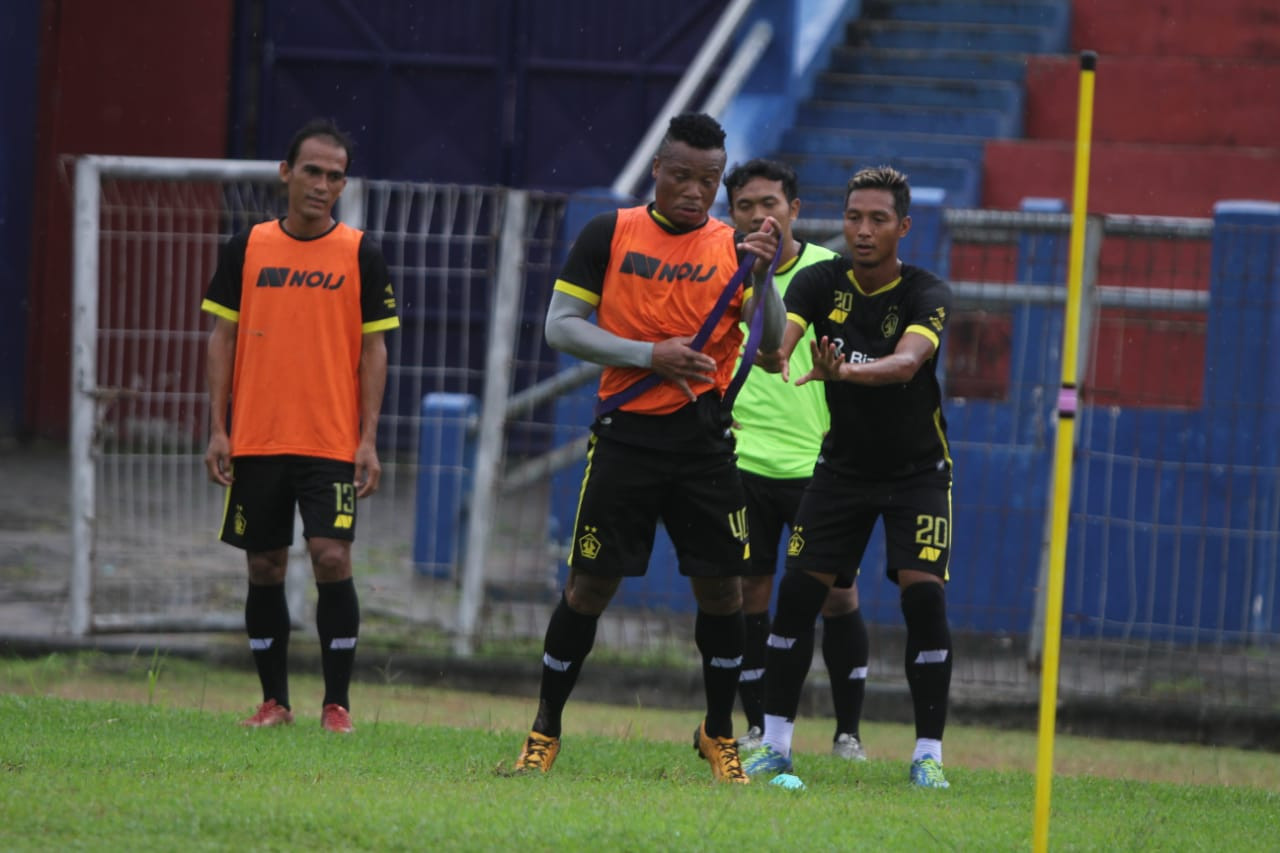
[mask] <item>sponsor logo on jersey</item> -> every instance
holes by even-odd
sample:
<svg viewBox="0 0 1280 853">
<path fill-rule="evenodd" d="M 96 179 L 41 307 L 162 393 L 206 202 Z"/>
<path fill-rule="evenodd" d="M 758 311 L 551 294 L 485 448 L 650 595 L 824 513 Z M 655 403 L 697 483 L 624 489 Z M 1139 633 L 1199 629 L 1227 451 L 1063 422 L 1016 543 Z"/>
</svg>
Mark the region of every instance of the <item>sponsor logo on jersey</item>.
<svg viewBox="0 0 1280 853">
<path fill-rule="evenodd" d="M 339 275 L 321 270 L 295 270 L 289 267 L 264 267 L 259 270 L 256 286 L 277 288 L 290 287 L 303 287 L 314 289 L 339 290 L 345 281 L 345 275 Z"/>
<path fill-rule="evenodd" d="M 663 264 L 661 260 L 638 252 L 629 252 L 624 256 L 619 273 L 633 274 L 646 279 L 655 279 L 669 282 L 686 280 L 701 282 L 712 278 L 716 273 L 719 265 L 713 265 L 704 272 L 703 264 L 694 264 L 686 262 L 677 264 Z"/>
<path fill-rule="evenodd" d="M 661 267 L 661 259 L 650 257 L 638 252 L 627 252 L 620 267 L 620 272 L 624 274 L 633 274 L 648 279 L 652 279 Z"/>
</svg>

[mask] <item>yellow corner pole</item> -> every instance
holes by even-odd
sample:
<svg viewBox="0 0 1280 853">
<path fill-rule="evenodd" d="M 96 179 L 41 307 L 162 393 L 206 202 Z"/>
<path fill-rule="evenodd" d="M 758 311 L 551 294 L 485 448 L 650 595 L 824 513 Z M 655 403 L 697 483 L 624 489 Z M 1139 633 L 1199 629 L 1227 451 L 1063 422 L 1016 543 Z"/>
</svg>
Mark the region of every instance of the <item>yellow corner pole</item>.
<svg viewBox="0 0 1280 853">
<path fill-rule="evenodd" d="M 1054 456 L 1050 545 L 1050 566 L 1046 596 L 1044 644 L 1042 660 L 1033 841 L 1033 850 L 1042 853 L 1048 850 L 1049 826 L 1063 597 L 1065 557 L 1070 505 L 1075 417 L 1077 406 L 1078 344 L 1091 144 L 1094 87 L 1097 56 L 1092 50 L 1081 53 L 1077 132 L 1062 366 Z"/>
</svg>

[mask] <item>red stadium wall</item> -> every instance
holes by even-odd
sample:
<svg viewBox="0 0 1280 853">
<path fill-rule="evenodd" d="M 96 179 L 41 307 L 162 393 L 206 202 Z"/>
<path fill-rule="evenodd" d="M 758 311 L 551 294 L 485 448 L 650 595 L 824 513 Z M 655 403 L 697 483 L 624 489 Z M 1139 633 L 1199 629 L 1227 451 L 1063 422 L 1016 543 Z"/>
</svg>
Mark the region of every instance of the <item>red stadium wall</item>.
<svg viewBox="0 0 1280 853">
<path fill-rule="evenodd" d="M 26 384 L 26 426 L 34 435 L 62 439 L 67 433 L 70 364 L 71 172 L 59 163 L 62 156 L 88 153 L 204 157 L 223 157 L 226 148 L 233 0 L 204 0 L 192 4 L 155 0 L 134 0 L 123 15 L 115 5 L 84 0 L 45 0 L 42 30 L 39 109 Z"/>
<path fill-rule="evenodd" d="M 1118 0 L 1073 0 L 1071 44 L 1077 48 L 1096 50 L 1101 57 L 1152 56 L 1191 56 L 1242 59 L 1246 58 L 1272 60 L 1280 56 L 1280 11 L 1272 0 L 1161 0 L 1157 2 L 1122 2 Z"/>
<path fill-rule="evenodd" d="M 1207 217 L 1222 199 L 1280 199 L 1280 148 L 1275 133 L 1275 105 L 1280 102 L 1280 9 L 1273 0 L 1163 0 L 1159 3 L 1117 3 L 1112 0 L 1073 0 L 1071 48 L 1098 52 L 1088 209 L 1096 213 Z M 1142 313 L 1105 308 L 1099 316 L 1085 393 L 1096 403 L 1196 408 L 1203 398 L 1204 316 L 1185 312 Z M 1016 209 L 1026 197 L 1050 197 L 1069 201 L 1072 196 L 1079 79 L 1078 55 L 1028 58 L 1024 123 L 1026 140 L 992 140 L 985 145 L 982 202 L 987 208 Z M 1146 239 L 1108 240 L 1099 259 L 1099 285 L 1204 290 L 1210 280 L 1208 243 Z M 972 265 L 974 257 L 954 259 Z"/>
<path fill-rule="evenodd" d="M 1273 0 L 1163 0 L 1159 3 L 1117 3 L 1112 0 L 1073 0 L 1071 47 L 1099 54 L 1094 106 L 1089 209 L 1112 213 L 1209 216 L 1214 203 L 1225 198 L 1280 198 L 1280 144 L 1276 137 L 1276 104 L 1280 102 L 1280 9 Z M 1031 56 L 1027 65 L 1024 126 L 1027 139 L 989 141 L 985 150 L 982 202 L 985 207 L 1014 208 L 1027 196 L 1071 197 L 1079 76 L 1078 56 Z"/>
<path fill-rule="evenodd" d="M 1101 55 L 1099 61 L 1094 110 L 1095 142 L 1110 142 L 1221 146 L 1270 147 L 1277 144 L 1276 105 L 1280 103 L 1280 64 L 1193 57 L 1117 56 Z M 1025 134 L 1028 138 L 1074 140 L 1080 63 L 1075 56 L 1029 57 L 1026 75 Z"/>
<path fill-rule="evenodd" d="M 1280 199 L 1280 149 L 1142 145 L 1096 142 L 1092 145 L 1088 205 L 1091 212 L 1204 217 L 1211 216 L 1214 203 L 1223 199 Z M 985 207 L 1016 210 L 1025 196 L 1041 196 L 1070 200 L 1073 186 L 1074 143 L 1064 141 L 1004 140 L 988 142 L 985 147 L 982 198 Z"/>
</svg>

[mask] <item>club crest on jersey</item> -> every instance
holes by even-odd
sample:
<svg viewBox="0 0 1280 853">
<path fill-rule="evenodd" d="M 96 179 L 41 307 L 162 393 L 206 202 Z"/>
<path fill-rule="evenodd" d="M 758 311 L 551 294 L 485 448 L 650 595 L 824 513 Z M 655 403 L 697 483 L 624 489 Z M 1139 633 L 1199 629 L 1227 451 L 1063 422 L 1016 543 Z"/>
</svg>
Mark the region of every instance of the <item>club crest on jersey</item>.
<svg viewBox="0 0 1280 853">
<path fill-rule="evenodd" d="M 887 339 L 891 338 L 896 334 L 899 324 L 899 318 L 895 307 L 890 309 L 889 313 L 885 316 L 881 323 L 881 330 L 883 337 Z"/>
</svg>

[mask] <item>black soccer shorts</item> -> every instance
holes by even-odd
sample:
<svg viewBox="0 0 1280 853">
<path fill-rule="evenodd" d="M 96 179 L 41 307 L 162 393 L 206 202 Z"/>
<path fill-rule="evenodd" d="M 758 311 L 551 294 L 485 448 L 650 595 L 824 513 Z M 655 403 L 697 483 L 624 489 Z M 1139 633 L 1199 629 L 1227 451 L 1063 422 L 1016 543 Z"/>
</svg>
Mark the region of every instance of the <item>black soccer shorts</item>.
<svg viewBox="0 0 1280 853">
<path fill-rule="evenodd" d="M 751 557 L 747 574 L 751 576 L 775 575 L 778 567 L 778 547 L 784 527 L 789 528 L 794 522 L 802 496 L 810 478 L 778 479 L 763 476 L 746 471 L 740 471 L 744 490 L 751 549 Z"/>
<path fill-rule="evenodd" d="M 886 575 L 896 583 L 899 570 L 919 570 L 949 581 L 949 559 L 951 551 L 951 479 L 949 470 L 931 471 L 895 480 L 870 480 L 845 477 L 819 463 L 802 499 L 788 546 L 787 570 L 803 570 L 836 575 L 838 584 L 848 585 L 856 575 L 876 520 L 883 518 L 886 544 Z"/>
<path fill-rule="evenodd" d="M 749 557 L 745 503 L 740 477 L 731 452 L 678 453 L 624 444 L 594 435 L 589 440 L 588 459 L 568 563 L 574 571 L 600 577 L 633 577 L 645 575 L 659 521 L 664 523 L 677 553 L 680 574 L 693 577 L 723 577 L 743 575 Z"/>
<path fill-rule="evenodd" d="M 250 552 L 270 551 L 288 547 L 293 543 L 295 506 L 302 519 L 304 536 L 308 539 L 318 537 L 350 541 L 354 539 L 357 518 L 354 463 L 315 457 L 283 455 L 236 457 L 232 465 L 233 482 L 228 490 L 220 537 L 222 541 Z"/>
</svg>

